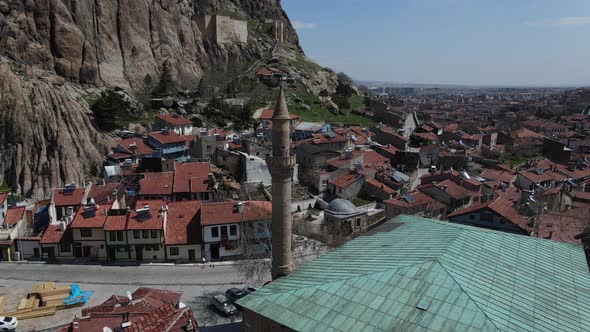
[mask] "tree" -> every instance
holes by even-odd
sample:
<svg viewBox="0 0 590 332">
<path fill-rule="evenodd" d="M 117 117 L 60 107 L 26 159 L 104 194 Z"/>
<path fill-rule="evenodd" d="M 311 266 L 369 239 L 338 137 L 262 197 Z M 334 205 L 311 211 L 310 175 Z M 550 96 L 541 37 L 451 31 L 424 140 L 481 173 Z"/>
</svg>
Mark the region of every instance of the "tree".
<svg viewBox="0 0 590 332">
<path fill-rule="evenodd" d="M 159 81 L 153 91 L 153 96 L 169 96 L 174 94 L 177 92 L 177 88 L 176 83 L 172 77 L 171 70 L 167 62 L 165 62 L 162 71 Z"/>
<path fill-rule="evenodd" d="M 131 109 L 130 103 L 120 94 L 113 90 L 107 90 L 101 94 L 101 96 L 91 107 L 97 127 L 102 130 L 109 131 L 115 130 L 120 126 L 122 121 L 128 117 Z"/>
</svg>

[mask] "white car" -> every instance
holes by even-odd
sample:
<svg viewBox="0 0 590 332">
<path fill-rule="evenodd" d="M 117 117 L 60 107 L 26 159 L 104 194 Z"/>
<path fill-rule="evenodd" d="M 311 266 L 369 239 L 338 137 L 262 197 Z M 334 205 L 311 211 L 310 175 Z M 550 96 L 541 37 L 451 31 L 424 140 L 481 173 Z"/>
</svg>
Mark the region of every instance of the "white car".
<svg viewBox="0 0 590 332">
<path fill-rule="evenodd" d="M 18 325 L 18 321 L 16 318 L 12 317 L 8 317 L 0 316 L 0 332 L 7 332 L 16 331 L 16 329 Z"/>
</svg>

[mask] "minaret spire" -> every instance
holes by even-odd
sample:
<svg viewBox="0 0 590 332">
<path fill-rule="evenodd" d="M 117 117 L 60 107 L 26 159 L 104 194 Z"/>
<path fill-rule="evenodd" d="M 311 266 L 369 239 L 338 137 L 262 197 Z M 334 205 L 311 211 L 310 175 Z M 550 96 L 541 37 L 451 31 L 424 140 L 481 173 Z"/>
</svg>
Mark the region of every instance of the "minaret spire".
<svg viewBox="0 0 590 332">
<path fill-rule="evenodd" d="M 295 164 L 295 158 L 290 149 L 290 118 L 284 95 L 284 88 L 282 83 L 280 89 L 272 120 L 272 155 L 268 157 L 267 162 L 272 179 L 272 222 L 271 226 L 272 236 L 272 270 L 271 272 L 273 280 L 288 275 L 292 270 L 291 247 L 292 226 L 291 221 L 291 189 L 292 177 Z"/>
</svg>

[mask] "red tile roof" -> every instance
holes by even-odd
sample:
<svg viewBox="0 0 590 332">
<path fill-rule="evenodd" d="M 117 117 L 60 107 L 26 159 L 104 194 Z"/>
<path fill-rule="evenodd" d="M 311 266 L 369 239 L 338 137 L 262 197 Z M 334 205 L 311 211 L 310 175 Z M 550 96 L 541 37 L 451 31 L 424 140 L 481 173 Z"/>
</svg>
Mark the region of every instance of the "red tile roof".
<svg viewBox="0 0 590 332">
<path fill-rule="evenodd" d="M 9 193 L 1 192 L 0 193 L 0 205 L 3 205 L 8 196 Z"/>
<path fill-rule="evenodd" d="M 390 194 L 392 195 L 397 193 L 396 190 L 395 190 L 391 188 L 379 181 L 374 179 L 368 179 L 370 180 L 366 180 L 366 183 L 388 194 Z"/>
<path fill-rule="evenodd" d="M 145 144 L 143 140 L 139 138 L 130 138 L 128 139 L 124 139 L 118 142 L 119 147 L 126 151 L 127 153 L 132 154 L 133 154 L 133 150 L 131 147 L 131 145 L 135 144 L 135 154 L 140 155 L 145 155 L 152 154 L 154 150 L 152 148 Z"/>
<path fill-rule="evenodd" d="M 81 206 L 78 210 L 70 226 L 70 227 L 75 228 L 103 228 L 107 217 L 106 211 L 105 213 L 106 208 L 110 208 L 110 206 L 103 206 L 95 205 L 94 210 L 90 208 L 92 207 Z"/>
<path fill-rule="evenodd" d="M 77 188 L 70 194 L 64 194 L 64 189 L 53 189 L 53 201 L 55 204 L 55 206 L 77 206 L 81 204 L 85 192 L 85 188 Z"/>
<path fill-rule="evenodd" d="M 329 183 L 339 188 L 345 188 L 357 181 L 363 178 L 363 176 L 355 172 L 351 172 L 344 174 L 335 178 L 331 180 L 330 181 Z"/>
<path fill-rule="evenodd" d="M 327 161 L 327 164 L 333 167 L 338 168 L 343 165 L 347 165 L 351 167 L 354 165 L 350 164 L 352 161 L 352 163 L 363 155 L 363 153 L 359 151 L 353 151 L 351 156 L 349 159 L 346 154 L 333 159 Z"/>
<path fill-rule="evenodd" d="M 259 118 L 261 120 L 271 120 L 274 114 L 274 110 L 272 109 L 266 109 L 262 111 Z M 293 120 L 299 119 L 299 116 L 295 114 L 289 112 L 290 119 Z"/>
<path fill-rule="evenodd" d="M 207 192 L 209 189 L 209 184 L 208 177 L 211 170 L 211 165 L 207 162 L 196 162 L 194 163 L 176 164 L 174 174 L 174 187 L 173 192 L 178 193 L 192 193 Z"/>
<path fill-rule="evenodd" d="M 166 202 L 162 200 L 140 200 L 136 202 L 135 209 L 130 210 L 129 216 L 127 220 L 127 230 L 163 230 L 163 219 L 161 213 L 162 207 L 166 205 Z M 145 206 L 149 207 L 149 214 L 148 212 L 140 214 L 136 211 L 139 209 L 143 209 Z"/>
<path fill-rule="evenodd" d="M 580 235 L 584 230 L 585 228 L 590 226 L 590 218 L 587 217 L 590 215 L 590 207 L 581 207 L 579 208 L 575 208 L 556 214 L 551 214 L 545 213 L 540 216 L 539 229 L 538 237 L 563 242 L 581 245 L 580 239 L 576 239 L 576 236 Z"/>
<path fill-rule="evenodd" d="M 471 191 L 464 187 L 458 185 L 454 182 L 450 180 L 446 180 L 437 184 L 436 186 L 443 191 L 444 191 L 451 197 L 455 199 L 460 199 L 465 198 L 473 194 Z M 425 186 L 421 186 L 422 189 L 425 189 L 429 187 L 433 187 L 434 186 L 433 182 Z M 446 191 L 443 189 L 446 185 Z"/>
<path fill-rule="evenodd" d="M 116 191 L 121 187 L 120 183 L 110 182 L 103 185 L 92 185 L 87 198 L 89 199 L 92 198 L 97 204 L 101 204 L 113 202 L 116 197 Z"/>
<path fill-rule="evenodd" d="M 311 136 L 315 138 L 311 141 L 314 144 L 319 145 L 323 144 L 340 143 L 348 142 L 348 139 L 341 135 L 334 133 L 334 137 L 329 137 L 328 134 L 323 133 L 319 133 L 317 134 L 311 134 L 313 135 Z"/>
<path fill-rule="evenodd" d="M 450 218 L 457 216 L 474 213 L 475 212 L 480 212 L 484 210 L 488 210 L 492 211 L 508 220 L 518 227 L 525 231 L 530 232 L 532 229 L 528 226 L 528 222 L 524 217 L 520 215 L 516 209 L 512 207 L 512 203 L 504 198 L 498 197 L 498 198 L 476 205 L 463 209 L 455 211 L 447 216 Z"/>
<path fill-rule="evenodd" d="M 145 178 L 140 181 L 140 186 L 139 195 L 172 195 L 173 191 L 174 173 L 172 172 L 156 172 L 152 173 L 145 173 Z"/>
<path fill-rule="evenodd" d="M 271 202 L 261 201 L 248 201 L 242 202 L 244 205 L 244 212 L 242 213 L 238 212 L 237 203 L 239 202 L 230 202 L 210 203 L 202 205 L 202 213 L 201 224 L 202 226 L 234 223 L 238 223 L 246 221 L 252 221 L 270 219 L 272 215 L 272 206 Z"/>
<path fill-rule="evenodd" d="M 199 331 L 191 307 L 177 308 L 182 293 L 171 291 L 147 288 L 140 288 L 132 294 L 132 303 L 124 296 L 113 295 L 102 304 L 94 307 L 82 309 L 82 317 L 74 319 L 72 323 L 58 330 L 60 332 L 73 332 L 102 331 L 102 327 L 108 327 L 112 330 L 120 329 L 121 323 L 126 315 L 132 325 L 124 330 L 131 332 L 157 332 L 161 331 L 176 332 L 184 332 L 187 325 L 192 325 L 194 331 Z"/>
<path fill-rule="evenodd" d="M 511 136 L 514 138 L 537 138 L 541 139 L 544 138 L 544 135 L 523 127 L 523 128 L 518 129 L 511 132 Z"/>
<path fill-rule="evenodd" d="M 18 207 L 8 208 L 4 221 L 5 224 L 10 225 L 14 225 L 18 224 L 18 222 L 22 220 L 26 208 L 24 206 L 22 207 Z"/>
<path fill-rule="evenodd" d="M 122 214 L 124 215 L 108 215 L 105 222 L 104 229 L 106 231 L 122 231 L 126 230 L 127 226 L 127 219 L 128 215 L 126 214 Z"/>
<path fill-rule="evenodd" d="M 68 235 L 71 236 L 71 229 L 66 227 L 66 230 L 62 232 L 59 224 L 50 224 L 43 233 L 41 237 L 40 244 L 56 244 L 60 243 L 64 236 L 68 237 Z"/>
<path fill-rule="evenodd" d="M 409 203 L 403 195 L 393 198 L 384 202 L 384 203 L 407 208 L 435 202 L 433 198 L 426 194 L 418 191 L 410 194 L 414 198 L 414 203 Z"/>
<path fill-rule="evenodd" d="M 522 171 L 518 173 L 530 180 L 534 183 L 538 184 L 547 181 L 555 180 L 556 181 L 562 181 L 567 179 L 567 177 L 561 174 L 553 172 L 554 171 L 545 171 L 541 173 L 543 174 L 538 174 L 534 171 Z"/>
<path fill-rule="evenodd" d="M 415 136 L 429 141 L 436 141 L 438 140 L 438 136 L 436 134 L 432 133 L 428 132 L 430 133 L 414 133 Z"/>
<path fill-rule="evenodd" d="M 193 124 L 191 120 L 182 117 L 181 115 L 177 114 L 164 114 L 162 115 L 156 115 L 157 119 L 166 123 L 170 125 L 171 126 L 178 126 L 191 125 Z"/>
<path fill-rule="evenodd" d="M 156 131 L 158 132 L 153 132 L 149 133 L 149 136 L 153 138 L 162 144 L 168 144 L 186 142 L 187 140 L 188 139 L 184 136 L 179 136 L 176 132 L 172 131 L 168 131 L 166 135 L 161 131 Z"/>
<path fill-rule="evenodd" d="M 387 158 L 372 150 L 363 150 L 362 152 L 364 156 L 364 167 L 366 167 L 376 169 L 380 167 L 385 169 L 389 165 L 390 159 Z"/>
<path fill-rule="evenodd" d="M 499 189 L 494 191 L 495 194 L 513 203 L 516 203 L 520 201 L 522 196 L 522 191 L 514 186 L 510 186 L 504 190 Z"/>
<path fill-rule="evenodd" d="M 202 204 L 202 201 L 178 201 L 168 203 L 168 208 L 165 239 L 165 244 L 170 245 L 199 244 L 200 235 L 200 227 L 198 219 Z"/>
<path fill-rule="evenodd" d="M 517 175 L 511 172 L 505 172 L 489 169 L 484 169 L 480 176 L 481 177 L 488 180 L 495 180 L 507 183 L 509 183 L 513 182 L 516 176 Z"/>
</svg>

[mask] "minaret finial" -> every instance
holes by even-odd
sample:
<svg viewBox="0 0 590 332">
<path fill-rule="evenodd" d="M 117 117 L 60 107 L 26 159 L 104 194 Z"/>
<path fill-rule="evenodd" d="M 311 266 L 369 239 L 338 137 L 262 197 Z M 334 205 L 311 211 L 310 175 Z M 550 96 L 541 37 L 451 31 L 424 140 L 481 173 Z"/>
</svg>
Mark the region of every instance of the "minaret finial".
<svg viewBox="0 0 590 332">
<path fill-rule="evenodd" d="M 278 97 L 273 116 L 273 118 L 285 117 L 287 119 L 289 118 L 289 114 L 287 105 L 286 100 L 284 94 L 284 83 L 285 79 L 281 78 L 280 84 L 280 88 Z"/>
</svg>

